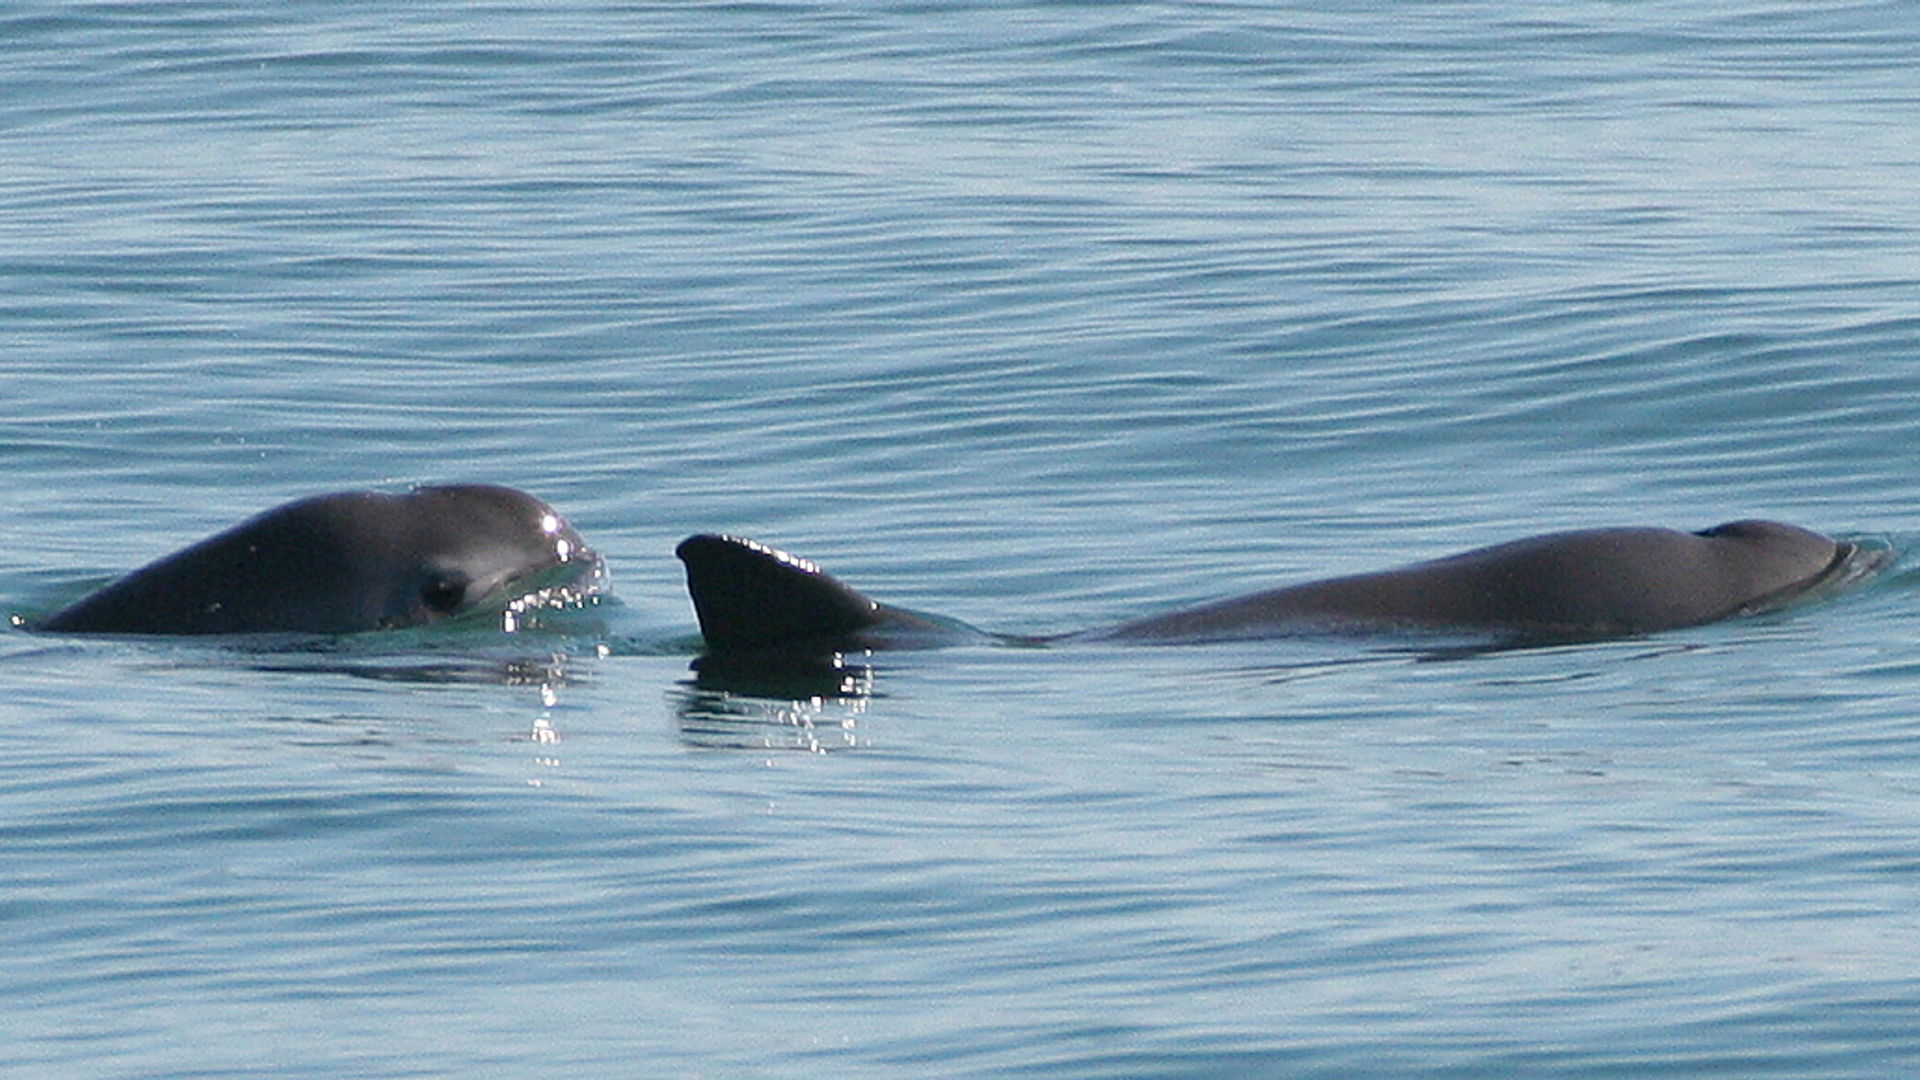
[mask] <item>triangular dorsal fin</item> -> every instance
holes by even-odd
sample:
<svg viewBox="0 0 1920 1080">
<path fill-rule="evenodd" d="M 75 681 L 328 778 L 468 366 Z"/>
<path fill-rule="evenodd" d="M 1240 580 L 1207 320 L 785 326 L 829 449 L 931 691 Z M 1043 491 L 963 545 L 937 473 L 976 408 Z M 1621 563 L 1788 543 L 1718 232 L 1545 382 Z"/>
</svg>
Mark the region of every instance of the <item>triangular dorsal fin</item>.
<svg viewBox="0 0 1920 1080">
<path fill-rule="evenodd" d="M 882 621 L 879 605 L 857 591 L 847 587 L 810 562 L 744 538 L 704 534 L 688 538 L 675 549 L 687 570 L 688 586 L 705 642 L 710 650 L 768 650 L 828 644 L 850 638 Z"/>
</svg>

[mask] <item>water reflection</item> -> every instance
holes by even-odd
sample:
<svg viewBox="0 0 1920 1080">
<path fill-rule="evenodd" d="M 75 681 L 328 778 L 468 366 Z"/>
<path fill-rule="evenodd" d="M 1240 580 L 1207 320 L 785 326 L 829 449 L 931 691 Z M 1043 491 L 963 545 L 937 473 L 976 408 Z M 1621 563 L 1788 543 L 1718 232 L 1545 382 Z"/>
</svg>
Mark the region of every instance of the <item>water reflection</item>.
<svg viewBox="0 0 1920 1080">
<path fill-rule="evenodd" d="M 467 685 L 540 686 L 544 696 L 550 696 L 556 688 L 578 681 L 585 676 L 577 667 L 580 657 L 564 653 L 551 653 L 541 656 L 508 656 L 404 655 L 392 656 L 297 653 L 258 658 L 246 666 L 262 672 L 334 674 L 381 682 L 435 685 Z"/>
<path fill-rule="evenodd" d="M 681 683 L 673 693 L 683 739 L 692 746 L 726 749 L 784 749 L 819 753 L 853 748 L 862 742 L 857 722 L 873 696 L 873 667 L 836 653 L 824 655 L 703 656 L 692 663 L 694 677 Z"/>
</svg>

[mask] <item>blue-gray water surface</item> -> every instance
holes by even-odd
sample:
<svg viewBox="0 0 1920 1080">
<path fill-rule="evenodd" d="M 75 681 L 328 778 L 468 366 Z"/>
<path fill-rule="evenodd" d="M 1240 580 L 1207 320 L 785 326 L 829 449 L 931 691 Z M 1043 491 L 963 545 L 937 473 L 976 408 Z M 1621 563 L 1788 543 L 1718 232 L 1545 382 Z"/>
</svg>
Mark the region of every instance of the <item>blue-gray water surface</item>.
<svg viewBox="0 0 1920 1080">
<path fill-rule="evenodd" d="M 1920 26 L 1894 2 L 1295 4 L 19 3 L 0 11 L 0 603 L 26 615 L 280 501 L 324 490 L 475 480 L 524 487 L 558 506 L 610 562 L 614 597 L 543 631 L 391 635 L 284 652 L 213 644 L 0 633 L 0 1073 L 30 1077 L 722 1077 L 1901 1076 L 1920 1064 L 1920 577 L 1903 554 L 1920 531 Z M 1446 656 L 1357 641 L 959 649 L 848 657 L 848 693 L 788 696 L 698 686 L 675 541 L 698 530 L 743 533 L 811 557 L 880 598 L 1013 633 L 1067 632 L 1282 583 L 1586 524 L 1705 525 L 1765 516 L 1892 547 L 1895 565 L 1843 594 L 1769 615 L 1613 644 Z"/>
</svg>

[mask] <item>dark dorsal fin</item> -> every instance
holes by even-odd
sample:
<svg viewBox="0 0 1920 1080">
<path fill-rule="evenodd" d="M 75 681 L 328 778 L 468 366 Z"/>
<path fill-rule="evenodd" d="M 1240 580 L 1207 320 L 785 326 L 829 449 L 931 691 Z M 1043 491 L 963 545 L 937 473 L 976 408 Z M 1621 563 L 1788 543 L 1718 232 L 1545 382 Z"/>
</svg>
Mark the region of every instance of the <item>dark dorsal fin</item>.
<svg viewBox="0 0 1920 1080">
<path fill-rule="evenodd" d="M 689 589 L 703 636 L 710 650 L 774 650 L 824 645 L 847 640 L 883 621 L 880 605 L 821 571 L 810 562 L 750 540 L 728 536 L 697 535 L 684 540 L 675 551 L 686 567 Z"/>
</svg>

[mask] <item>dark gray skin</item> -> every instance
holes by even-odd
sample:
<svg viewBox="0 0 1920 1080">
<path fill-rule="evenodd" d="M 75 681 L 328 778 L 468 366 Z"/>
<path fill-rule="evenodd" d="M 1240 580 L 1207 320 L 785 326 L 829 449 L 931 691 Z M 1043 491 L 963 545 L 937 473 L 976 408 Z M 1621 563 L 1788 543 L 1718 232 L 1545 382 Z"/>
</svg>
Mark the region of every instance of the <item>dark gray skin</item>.
<svg viewBox="0 0 1920 1080">
<path fill-rule="evenodd" d="M 1102 635 L 1118 640 L 1197 641 L 1266 637 L 1282 626 L 1294 632 L 1479 631 L 1542 639 L 1600 640 L 1693 626 L 1781 605 L 1837 572 L 1854 547 L 1787 524 L 1742 520 L 1694 533 L 1655 528 L 1622 528 L 1574 531 L 1518 540 L 1402 568 L 1302 584 L 1127 623 Z"/>
<path fill-rule="evenodd" d="M 1582 530 L 1523 539 L 1393 570 L 1311 582 L 1142 619 L 1074 639 L 1170 643 L 1262 639 L 1314 635 L 1465 634 L 1508 645 L 1604 640 L 1691 626 L 1780 606 L 1841 575 L 1857 547 L 1786 524 L 1742 520 L 1694 533 L 1649 527 Z M 703 635 L 711 652 L 920 647 L 972 640 L 1039 641 L 983 634 L 952 621 L 879 604 L 801 560 L 758 544 L 730 537 L 696 536 L 679 545 Z"/>
<path fill-rule="evenodd" d="M 750 540 L 731 536 L 697 535 L 678 544 L 676 554 L 686 566 L 689 588 L 708 649 L 733 652 L 801 652 L 848 647 L 883 648 L 922 648 L 992 637 L 956 621 L 879 604 L 822 571 L 815 564 Z"/>
<path fill-rule="evenodd" d="M 131 573 L 35 623 L 33 629 L 52 632 L 156 635 L 339 634 L 420 626 L 487 609 L 541 588 L 572 584 L 589 592 L 602 572 L 600 559 L 562 518 L 542 501 L 514 489 L 485 485 L 422 487 L 400 495 L 346 491 L 287 503 Z"/>
</svg>

